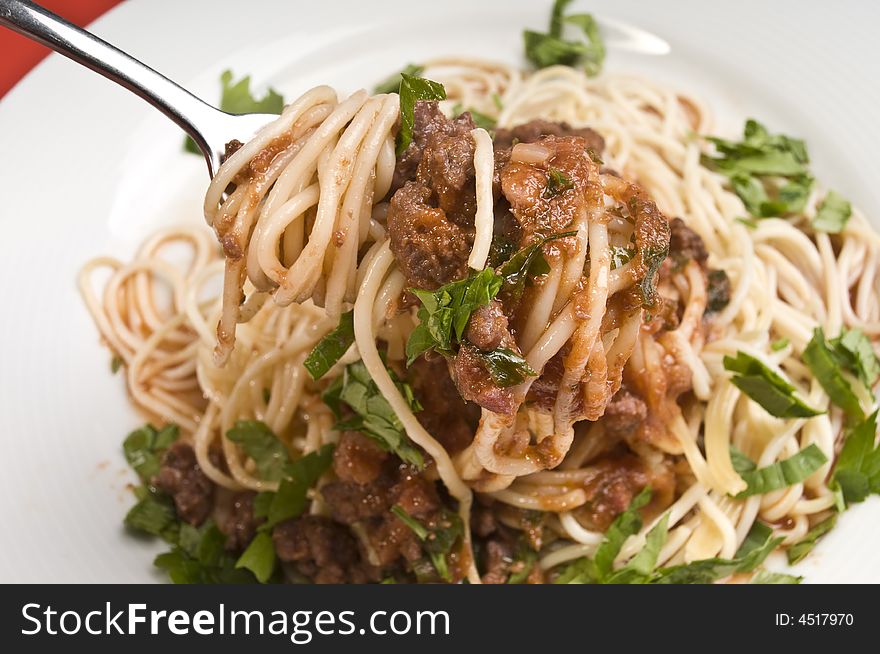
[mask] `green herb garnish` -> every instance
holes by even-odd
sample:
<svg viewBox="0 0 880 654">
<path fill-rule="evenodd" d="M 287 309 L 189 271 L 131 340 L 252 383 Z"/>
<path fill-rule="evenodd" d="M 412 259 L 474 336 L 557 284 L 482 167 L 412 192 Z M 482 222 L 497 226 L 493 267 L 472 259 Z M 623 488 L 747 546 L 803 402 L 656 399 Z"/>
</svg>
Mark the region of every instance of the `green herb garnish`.
<svg viewBox="0 0 880 654">
<path fill-rule="evenodd" d="M 503 388 L 523 383 L 527 377 L 537 376 L 537 372 L 531 368 L 522 356 L 510 349 L 500 347 L 487 352 L 478 351 L 478 355 L 485 365 L 495 385 Z"/>
<path fill-rule="evenodd" d="M 739 350 L 736 357 L 725 356 L 723 362 L 725 370 L 732 372 L 731 382 L 750 398 L 759 404 L 773 416 L 783 418 L 812 417 L 824 413 L 810 407 L 795 394 L 795 387 L 761 361 Z"/>
<path fill-rule="evenodd" d="M 394 453 L 404 461 L 412 464 L 419 468 L 424 467 L 424 459 L 419 449 L 410 441 L 401 422 L 370 376 L 363 362 L 359 361 L 347 366 L 343 375 L 335 380 L 322 397 L 339 420 L 333 428 L 340 431 L 350 430 L 359 431 L 377 443 L 383 449 Z M 421 410 L 421 406 L 415 398 L 411 386 L 396 379 L 393 371 L 389 371 L 398 389 L 414 412 Z M 355 415 L 346 417 L 344 413 L 345 406 Z"/>
<path fill-rule="evenodd" d="M 875 446 L 877 427 L 877 410 L 866 419 L 848 431 L 843 447 L 839 455 L 832 474 L 832 485 L 839 490 L 846 505 L 861 502 L 871 494 L 880 494 L 880 446 Z"/>
<path fill-rule="evenodd" d="M 852 208 L 851 203 L 836 192 L 832 190 L 827 193 L 819 206 L 815 215 L 811 222 L 813 228 L 818 232 L 837 233 L 843 231 L 852 214 Z"/>
<path fill-rule="evenodd" d="M 403 72 L 399 90 L 400 100 L 400 129 L 397 136 L 397 155 L 399 156 L 407 149 L 411 142 L 414 123 L 414 113 L 415 103 L 420 100 L 446 100 L 446 92 L 442 84 Z"/>
<path fill-rule="evenodd" d="M 794 564 L 800 561 L 810 553 L 821 538 L 833 529 L 836 524 L 838 513 L 832 513 L 829 517 L 812 527 L 803 538 L 788 548 L 787 552 L 787 556 L 789 564 Z"/>
<path fill-rule="evenodd" d="M 858 398 L 849 382 L 843 375 L 841 371 L 841 362 L 836 355 L 834 350 L 826 343 L 824 333 L 821 328 L 816 328 L 810 341 L 802 354 L 802 358 L 828 395 L 833 403 L 843 409 L 850 419 L 858 421 L 864 419 L 864 413 Z"/>
<path fill-rule="evenodd" d="M 142 481 L 148 484 L 152 478 L 159 472 L 162 453 L 179 438 L 179 430 L 177 425 L 171 424 L 165 426 L 162 430 L 157 430 L 152 424 L 148 424 L 130 433 L 124 441 L 123 446 L 125 457 L 130 466 L 135 470 Z"/>
<path fill-rule="evenodd" d="M 373 94 L 381 94 L 398 93 L 402 80 L 402 74 L 419 77 L 424 70 L 423 66 L 412 64 L 407 64 L 402 71 L 393 74 L 380 83 L 375 86 L 373 90 Z"/>
<path fill-rule="evenodd" d="M 451 575 L 449 571 L 447 556 L 464 533 L 463 522 L 458 514 L 450 510 L 444 508 L 441 513 L 436 526 L 426 526 L 408 514 L 400 505 L 394 505 L 390 511 L 410 528 L 423 544 L 423 548 L 426 552 L 439 576 L 446 581 L 451 581 Z"/>
<path fill-rule="evenodd" d="M 233 73 L 229 70 L 225 70 L 221 75 L 220 80 L 222 89 L 219 108 L 225 112 L 233 114 L 261 113 L 268 114 L 281 114 L 284 106 L 283 96 L 270 87 L 262 98 L 258 99 L 254 96 L 250 88 L 251 76 L 246 76 L 237 81 L 233 81 Z M 200 154 L 201 152 L 196 144 L 191 138 L 187 137 L 184 146 L 185 151 L 195 154 Z"/>
<path fill-rule="evenodd" d="M 539 69 L 554 65 L 562 65 L 583 68 L 588 75 L 594 76 L 599 73 L 606 54 L 605 48 L 598 25 L 591 14 L 576 14 L 567 16 L 563 13 L 572 0 L 556 0 L 552 9 L 548 33 L 525 30 L 523 34 L 526 58 Z M 580 28 L 584 38 L 576 40 L 565 40 L 562 34 L 565 22 Z"/>
<path fill-rule="evenodd" d="M 327 373 L 345 353 L 355 341 L 353 315 L 353 310 L 343 313 L 337 327 L 321 339 L 305 360 L 303 364 L 313 380 L 317 380 Z"/>
<path fill-rule="evenodd" d="M 454 346 L 463 339 L 467 324 L 473 311 L 482 306 L 486 306 L 495 298 L 502 286 L 502 277 L 489 267 L 481 271 L 473 273 L 465 279 L 447 284 L 434 291 L 410 289 L 420 300 L 422 305 L 418 312 L 419 324 L 412 332 L 405 348 L 409 365 L 421 354 L 432 349 L 446 356 L 451 356 L 455 354 Z"/>
<path fill-rule="evenodd" d="M 555 168 L 550 168 L 548 172 L 548 181 L 542 196 L 545 198 L 550 198 L 560 194 L 564 191 L 573 188 L 574 184 L 570 177 L 563 172 Z"/>
<path fill-rule="evenodd" d="M 816 444 L 811 444 L 793 456 L 764 467 L 758 468 L 750 459 L 740 452 L 732 453 L 731 458 L 736 471 L 747 485 L 747 489 L 734 496 L 738 499 L 755 495 L 761 495 L 799 483 L 806 479 L 829 460 Z"/>
</svg>

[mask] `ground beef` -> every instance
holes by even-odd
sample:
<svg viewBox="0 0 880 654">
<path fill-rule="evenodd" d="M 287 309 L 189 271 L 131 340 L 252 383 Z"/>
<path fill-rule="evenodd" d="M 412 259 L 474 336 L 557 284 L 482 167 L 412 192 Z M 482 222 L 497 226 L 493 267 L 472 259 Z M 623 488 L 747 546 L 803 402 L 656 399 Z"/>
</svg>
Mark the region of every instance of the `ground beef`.
<svg viewBox="0 0 880 654">
<path fill-rule="evenodd" d="M 493 381 L 477 349 L 468 345 L 462 345 L 454 361 L 455 381 L 461 397 L 467 400 L 472 401 L 489 410 L 500 414 L 511 415 L 518 409 L 512 389 L 498 387 Z"/>
<path fill-rule="evenodd" d="M 333 462 L 333 468 L 339 480 L 363 484 L 368 484 L 375 481 L 381 473 L 384 465 L 388 460 L 390 455 L 379 447 L 378 443 L 358 432 L 347 431 L 343 433 L 334 451 Z"/>
<path fill-rule="evenodd" d="M 510 204 L 512 212 L 523 231 L 523 239 L 530 239 L 534 234 L 545 236 L 565 230 L 579 213 L 599 203 L 602 191 L 598 178 L 598 169 L 586 152 L 586 142 L 581 137 L 566 137 L 546 136 L 536 140 L 532 149 L 544 149 L 548 155 L 541 161 L 523 161 L 518 159 L 517 146 L 512 150 L 510 162 L 501 170 L 501 184 L 503 195 Z"/>
<path fill-rule="evenodd" d="M 417 172 L 417 180 L 432 190 L 438 206 L 445 212 L 447 219 L 461 226 L 472 227 L 476 208 L 475 173 L 474 162 L 475 144 L 470 132 L 456 133 L 451 134 L 437 133 L 428 138 Z"/>
<path fill-rule="evenodd" d="M 694 260 L 703 265 L 708 258 L 708 252 L 702 239 L 696 232 L 689 228 L 681 218 L 674 218 L 670 223 L 669 257 L 680 266 L 690 260 Z"/>
<path fill-rule="evenodd" d="M 253 511 L 253 504 L 256 494 L 252 491 L 242 491 L 234 494 L 231 499 L 228 512 L 219 526 L 222 532 L 227 535 L 226 548 L 232 551 L 243 551 L 254 538 L 258 526 L 263 522 L 262 518 L 255 518 Z"/>
<path fill-rule="evenodd" d="M 526 400 L 542 410 L 548 412 L 552 411 L 555 405 L 560 383 L 564 370 L 564 359 L 570 349 L 566 345 L 546 363 L 539 377 L 532 382 Z M 578 406 L 572 410 L 577 413 Z"/>
<path fill-rule="evenodd" d="M 486 571 L 482 576 L 482 582 L 486 584 L 502 584 L 507 583 L 511 564 L 513 560 L 513 548 L 511 544 L 498 540 L 490 540 L 485 544 L 484 567 Z"/>
<path fill-rule="evenodd" d="M 391 506 L 388 493 L 390 486 L 388 478 L 381 478 L 369 484 L 360 484 L 343 481 L 336 481 L 325 484 L 320 489 L 321 496 L 330 508 L 334 519 L 345 524 L 351 524 L 382 516 L 388 512 Z"/>
<path fill-rule="evenodd" d="M 194 450 L 187 442 L 177 441 L 168 448 L 163 456 L 159 472 L 152 481 L 155 486 L 172 497 L 178 516 L 187 523 L 198 526 L 211 514 L 213 503 L 214 485 L 204 474 L 198 464 Z"/>
<path fill-rule="evenodd" d="M 564 122 L 554 122 L 536 119 L 509 129 L 502 128 L 496 129 L 494 142 L 497 148 L 509 148 L 516 142 L 524 142 L 529 143 L 534 142 L 543 136 L 574 136 L 582 138 L 586 149 L 598 156 L 602 154 L 605 145 L 603 137 L 598 133 L 590 128 L 574 128 Z"/>
<path fill-rule="evenodd" d="M 467 261 L 473 241 L 473 230 L 467 230 L 448 220 L 443 210 L 431 205 L 432 191 L 420 182 L 407 182 L 405 186 L 396 192 L 391 200 L 387 216 L 390 246 L 399 267 L 409 286 L 422 289 L 433 290 L 449 282 L 465 277 L 468 271 Z"/>
<path fill-rule="evenodd" d="M 721 311 L 728 305 L 731 295 L 731 286 L 729 278 L 725 271 L 721 270 L 710 270 L 707 275 L 707 300 L 706 313 L 713 313 Z"/>
<path fill-rule="evenodd" d="M 615 452 L 604 456 L 592 463 L 589 468 L 595 473 L 585 481 L 584 486 L 588 501 L 581 511 L 581 517 L 585 518 L 591 528 L 604 532 L 608 528 L 615 517 L 628 508 L 634 496 L 647 486 L 652 488 L 652 496 L 651 503 L 648 508 L 649 513 L 666 507 L 672 502 L 675 485 L 675 477 L 672 467 L 666 461 L 653 467 L 641 459 L 630 453 Z"/>
<path fill-rule="evenodd" d="M 471 344 L 484 351 L 493 350 L 501 346 L 503 341 L 511 339 L 508 324 L 508 319 L 505 315 L 501 303 L 494 299 L 490 304 L 478 308 L 471 315 L 466 331 L 466 338 Z"/>
<path fill-rule="evenodd" d="M 469 113 L 465 112 L 454 120 L 450 120 L 441 112 L 437 101 L 416 101 L 414 108 L 412 142 L 398 159 L 393 178 L 391 193 L 403 187 L 406 182 L 414 179 L 429 139 L 433 135 L 467 135 L 470 139 L 470 131 L 476 127 Z"/>
<path fill-rule="evenodd" d="M 365 583 L 375 576 L 375 572 L 363 564 L 357 542 L 349 530 L 323 516 L 307 515 L 283 522 L 274 528 L 272 536 L 278 558 L 282 561 L 294 563 L 299 572 L 316 583 Z"/>
<path fill-rule="evenodd" d="M 604 415 L 600 420 L 608 437 L 624 439 L 635 431 L 647 419 L 647 407 L 644 401 L 624 387 L 617 392 L 606 407 Z"/>
<path fill-rule="evenodd" d="M 397 563 L 401 558 L 408 562 L 418 561 L 423 555 L 421 544 L 414 532 L 402 521 L 394 515 L 389 513 L 387 518 L 371 526 L 366 533 L 371 548 L 375 554 L 381 568 L 387 568 Z"/>
<path fill-rule="evenodd" d="M 412 386 L 415 396 L 423 408 L 417 415 L 419 421 L 432 436 L 439 441 L 447 451 L 453 454 L 462 450 L 472 442 L 480 417 L 479 407 L 462 399 L 450 375 L 446 359 L 441 356 L 421 356 L 407 370 L 407 380 Z"/>
</svg>

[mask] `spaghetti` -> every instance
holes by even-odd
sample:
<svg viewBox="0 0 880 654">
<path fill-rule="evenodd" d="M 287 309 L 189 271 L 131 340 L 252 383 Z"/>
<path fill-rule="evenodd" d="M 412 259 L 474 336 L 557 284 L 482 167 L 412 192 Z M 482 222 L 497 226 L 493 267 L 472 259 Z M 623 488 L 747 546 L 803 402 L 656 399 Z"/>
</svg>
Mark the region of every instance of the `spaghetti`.
<svg viewBox="0 0 880 654">
<path fill-rule="evenodd" d="M 512 144 L 503 163 L 486 129 L 467 129 L 473 183 L 469 224 L 462 227 L 436 187 L 448 221 L 450 250 L 467 248 L 458 280 L 489 267 L 498 230 L 498 187 L 522 226 L 531 210 L 575 197 L 562 225 L 544 225 L 519 243 L 537 246 L 548 267 L 524 288 L 516 309 L 507 311 L 512 326 L 500 345 L 536 374 L 476 398 L 482 412 L 469 443 L 453 450 L 443 434 L 428 430 L 397 381 L 406 374 L 407 342 L 418 323 L 409 263 L 401 260 L 393 225 L 405 207 L 397 195 L 412 190 L 396 181 L 395 131 L 400 109 L 399 95 L 357 92 L 341 100 L 330 87 L 316 87 L 287 106 L 280 117 L 228 156 L 206 192 L 205 215 L 223 250 L 218 255 L 206 230 L 171 230 L 149 239 L 131 263 L 97 258 L 84 268 L 79 285 L 102 336 L 124 363 L 132 402 L 152 419 L 176 423 L 192 443 L 200 468 L 213 483 L 229 491 L 277 491 L 279 482 L 261 478 L 251 457 L 226 435 L 239 420 L 262 420 L 296 458 L 341 440 L 333 414 L 320 395 L 360 360 L 408 438 L 429 457 L 428 473 L 437 477 L 464 524 L 458 577 L 480 582 L 471 533 L 474 506 L 508 529 L 526 530 L 536 511 L 544 533 L 538 565 L 545 571 L 596 552 L 603 540 L 602 529 L 622 510 L 614 482 L 627 486 L 626 499 L 646 485 L 654 490 L 646 525 L 619 550 L 618 566 L 640 551 L 650 530 L 663 519 L 670 530 L 656 563 L 669 566 L 714 557 L 732 559 L 757 520 L 771 525 L 784 546 L 796 543 L 836 505 L 828 480 L 845 419 L 801 357 L 817 325 L 830 334 L 857 327 L 875 343 L 880 333 L 880 239 L 857 210 L 839 235 L 816 232 L 809 226 L 822 196 L 815 189 L 797 215 L 759 220 L 751 227 L 736 220 L 747 213 L 722 176 L 700 163 L 707 145 L 694 135 L 712 132 L 709 114 L 700 101 L 646 80 L 607 74 L 594 79 L 573 68 L 555 66 L 528 74 L 497 63 L 451 58 L 426 62 L 423 75 L 445 85 L 447 113 L 455 104 L 495 118 L 499 131 L 539 120 L 595 129 L 604 139 L 605 151 L 588 158 L 580 137 L 552 136 Z M 792 382 L 809 406 L 826 413 L 790 419 L 773 417 L 732 383 L 723 359 L 745 353 Z M 814 444 L 827 461 L 803 480 L 768 493 L 736 498 L 747 486 L 731 457 L 732 446 L 763 467 L 786 460 Z M 353 343 L 319 382 L 309 377 L 302 364 L 315 346 L 353 308 Z M 683 218 L 672 226 L 672 244 L 695 233 L 706 253 L 664 263 L 671 227 L 664 216 Z M 535 174 L 560 177 L 560 195 L 530 196 L 515 184 Z M 483 354 L 464 342 L 445 368 L 462 388 L 467 356 Z M 638 425 L 624 435 L 610 416 L 627 403 L 639 407 Z M 712 270 L 723 271 L 730 286 L 726 305 L 712 308 Z M 177 268 L 160 254 L 169 245 L 189 247 L 189 264 Z M 310 492 L 312 515 L 336 515 L 319 486 Z M 100 298 L 92 289 L 91 275 L 99 267 L 111 272 Z M 369 535 L 357 537 L 375 562 Z M 674 318 L 662 315 L 662 306 L 678 307 Z M 224 287 L 218 296 L 209 291 L 219 277 Z M 162 286 L 171 290 L 167 306 L 161 306 Z M 423 158 L 418 179 L 432 174 Z"/>
</svg>

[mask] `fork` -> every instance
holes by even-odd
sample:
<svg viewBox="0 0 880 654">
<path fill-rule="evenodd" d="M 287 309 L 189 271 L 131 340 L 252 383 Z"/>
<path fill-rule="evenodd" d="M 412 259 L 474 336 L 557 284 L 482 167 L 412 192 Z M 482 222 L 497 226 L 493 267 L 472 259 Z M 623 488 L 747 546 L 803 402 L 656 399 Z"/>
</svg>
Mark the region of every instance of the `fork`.
<svg viewBox="0 0 880 654">
<path fill-rule="evenodd" d="M 0 0 L 0 23 L 16 32 L 44 45 L 108 78 L 144 99 L 181 127 L 194 141 L 206 159 L 209 175 L 213 177 L 222 161 L 226 143 L 234 139 L 246 141 L 260 128 L 278 117 L 271 114 L 232 114 L 224 112 L 210 105 L 148 66 L 91 33 L 76 26 L 44 8 L 26 0 Z"/>
</svg>

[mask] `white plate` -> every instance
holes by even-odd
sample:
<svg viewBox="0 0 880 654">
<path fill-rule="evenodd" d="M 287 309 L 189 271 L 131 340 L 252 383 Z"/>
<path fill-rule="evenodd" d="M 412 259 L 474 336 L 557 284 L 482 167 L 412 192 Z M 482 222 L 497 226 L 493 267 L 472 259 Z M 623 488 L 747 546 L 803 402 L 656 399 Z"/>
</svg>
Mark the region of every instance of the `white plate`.
<svg viewBox="0 0 880 654">
<path fill-rule="evenodd" d="M 109 357 L 75 291 L 75 274 L 85 260 L 100 253 L 126 257 L 143 237 L 161 225 L 200 220 L 201 199 L 207 180 L 201 160 L 180 152 L 181 135 L 174 126 L 131 95 L 57 55 L 52 55 L 0 102 L 0 218 L 4 229 L 0 274 L 4 302 L 0 324 L 0 443 L 4 462 L 1 478 L 0 580 L 4 582 L 141 582 L 157 579 L 150 565 L 154 545 L 125 536 L 120 522 L 132 499 L 124 486 L 132 479 L 119 452 L 123 436 L 139 422 L 127 406 L 122 380 L 109 374 Z M 734 134 L 746 116 L 758 116 L 774 128 L 807 138 L 818 176 L 874 216 L 879 216 L 880 132 L 875 110 L 880 104 L 880 84 L 873 68 L 880 56 L 874 28 L 880 19 L 880 3 L 848 2 L 829 4 L 803 1 L 643 2 L 618 0 L 603 7 L 582 5 L 612 23 L 608 67 L 655 76 L 706 98 L 718 116 L 720 130 Z M 225 68 L 252 74 L 258 88 L 270 83 L 291 98 L 315 83 L 330 83 L 345 91 L 372 84 L 408 62 L 445 54 L 474 55 L 516 62 L 521 58 L 521 28 L 545 26 L 550 2 L 447 0 L 441 3 L 329 0 L 325 2 L 128 0 L 92 25 L 94 31 L 210 100 L 216 99 L 219 73 Z M 876 498 L 846 513 L 839 526 L 798 569 L 812 582 L 880 582 L 880 502 Z M 617 23 L 643 28 L 669 44 L 667 55 L 638 53 L 639 48 L 658 52 L 656 41 L 635 39 Z"/>
</svg>

